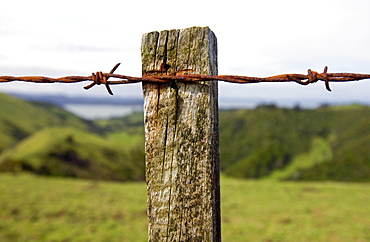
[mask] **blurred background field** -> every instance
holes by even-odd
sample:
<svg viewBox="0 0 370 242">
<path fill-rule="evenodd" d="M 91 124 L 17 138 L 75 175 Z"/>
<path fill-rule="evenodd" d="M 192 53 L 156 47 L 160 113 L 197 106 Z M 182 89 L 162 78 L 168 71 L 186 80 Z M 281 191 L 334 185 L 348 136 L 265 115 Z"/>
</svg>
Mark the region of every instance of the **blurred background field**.
<svg viewBox="0 0 370 242">
<path fill-rule="evenodd" d="M 123 183 L 66 178 L 42 177 L 29 174 L 15 174 L 1 173 L 0 178 L 0 241 L 147 241 L 146 194 L 146 186 L 144 182 L 129 182 Z M 366 183 L 310 182 L 286 182 L 243 180 L 223 176 L 221 180 L 222 208 L 222 241 L 365 241 L 370 241 L 370 186 Z"/>
<path fill-rule="evenodd" d="M 304 109 L 298 106 L 287 108 L 278 107 L 273 104 L 261 104 L 252 109 L 220 109 L 220 133 L 222 232 L 223 241 L 370 241 L 370 107 L 356 104 L 341 106 L 322 105 L 314 109 Z M 0 241 L 147 241 L 146 190 L 145 178 L 143 112 L 135 112 L 123 117 L 87 120 L 70 113 L 61 107 L 48 103 L 22 100 L 5 94 L 0 95 Z"/>
<path fill-rule="evenodd" d="M 298 106 L 291 108 L 281 108 L 271 104 L 264 104 L 251 109 L 221 110 L 219 115 L 220 125 L 220 147 L 221 171 L 231 177 L 259 179 L 285 180 L 370 182 L 370 107 L 356 104 L 341 106 L 323 105 L 315 109 L 303 109 Z M 143 112 L 134 112 L 127 116 L 107 119 L 86 120 L 49 103 L 25 101 L 0 93 L 0 171 L 17 172 L 26 171 L 42 175 L 75 177 L 122 181 L 144 181 L 144 143 Z"/>
</svg>

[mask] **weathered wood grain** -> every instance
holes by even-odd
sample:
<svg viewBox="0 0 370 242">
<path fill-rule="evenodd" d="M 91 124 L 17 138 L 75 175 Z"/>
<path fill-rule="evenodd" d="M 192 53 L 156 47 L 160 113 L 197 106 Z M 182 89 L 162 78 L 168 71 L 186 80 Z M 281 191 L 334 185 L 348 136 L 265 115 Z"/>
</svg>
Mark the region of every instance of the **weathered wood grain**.
<svg viewBox="0 0 370 242">
<path fill-rule="evenodd" d="M 149 227 L 148 231 L 149 241 L 220 241 L 219 149 L 218 124 L 218 92 L 217 81 L 204 83 L 184 83 L 178 82 L 158 84 L 148 83 L 143 83 L 145 122 L 146 175 L 148 190 L 148 198 L 147 202 Z M 209 28 L 192 27 L 187 29 L 145 33 L 142 39 L 142 75 L 171 75 L 193 73 L 200 74 L 217 75 L 217 41 L 215 36 Z"/>
</svg>

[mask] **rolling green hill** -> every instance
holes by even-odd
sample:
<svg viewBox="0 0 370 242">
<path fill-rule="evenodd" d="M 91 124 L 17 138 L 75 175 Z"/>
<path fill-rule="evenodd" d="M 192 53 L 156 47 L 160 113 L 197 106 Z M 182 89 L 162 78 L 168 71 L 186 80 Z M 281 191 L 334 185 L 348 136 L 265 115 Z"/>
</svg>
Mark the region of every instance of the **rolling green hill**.
<svg viewBox="0 0 370 242">
<path fill-rule="evenodd" d="M 27 171 L 43 175 L 64 176 L 112 180 L 144 180 L 144 157 L 143 138 L 139 132 L 132 132 L 130 128 L 109 133 L 109 128 L 80 118 L 58 107 L 45 103 L 28 102 L 0 93 L 0 171 Z"/>
<path fill-rule="evenodd" d="M 244 178 L 260 178 L 276 180 L 325 180 L 348 181 L 370 181 L 370 128 L 370 108 L 366 106 L 352 105 L 335 107 L 323 106 L 315 110 L 277 108 L 273 105 L 263 105 L 253 110 L 236 110 L 220 111 L 220 141 L 221 171 L 228 176 Z M 123 119 L 101 120 L 96 123 L 108 130 L 110 138 L 125 137 L 132 140 L 128 135 L 141 134 L 138 141 L 143 142 L 143 115 L 139 113 L 128 116 Z"/>
<path fill-rule="evenodd" d="M 296 170 L 300 179 L 309 180 L 324 180 L 347 181 L 370 181 L 370 107 L 348 106 L 346 107 L 328 107 L 317 110 L 323 112 L 328 112 L 332 117 L 330 124 L 329 122 L 330 135 L 328 140 L 332 153 L 332 157 L 325 162 L 318 164 L 316 164 L 310 168 Z"/>
<path fill-rule="evenodd" d="M 254 110 L 239 110 L 220 112 L 220 140 L 221 168 L 224 173 L 230 176 L 248 178 L 261 178 L 303 180 L 326 180 L 349 181 L 370 181 L 370 107 L 356 106 L 339 107 L 323 107 L 316 110 L 286 109 L 277 108 L 273 106 L 261 106 Z"/>
<path fill-rule="evenodd" d="M 126 180 L 144 180 L 144 152 L 140 146 L 134 146 L 129 149 L 124 147 L 116 143 L 110 142 L 102 137 L 88 132 L 69 127 L 54 127 L 43 129 L 26 138 L 19 142 L 15 148 L 9 150 L 0 156 L 0 170 L 13 172 L 22 171 L 27 171 L 42 175 L 61 176 L 125 181 Z"/>
<path fill-rule="evenodd" d="M 39 130 L 45 127 L 58 126 L 69 126 L 84 130 L 89 130 L 94 129 L 94 126 L 89 122 L 79 118 L 76 116 L 69 113 L 58 107 L 44 103 L 28 102 L 0 93 L 0 153 L 6 148 L 17 143 L 19 141 L 38 130 Z"/>
<path fill-rule="evenodd" d="M 353 105 L 337 107 L 324 106 L 315 110 L 277 108 L 273 105 L 264 105 L 252 110 L 232 110 L 220 112 L 220 142 L 221 170 L 225 175 L 243 178 L 282 180 L 325 180 L 348 181 L 370 181 L 370 110 L 368 106 Z M 25 170 L 40 174 L 119 180 L 142 180 L 144 176 L 144 144 L 143 113 L 137 113 L 121 118 L 106 120 L 85 121 L 57 107 L 47 104 L 26 102 L 0 93 L 0 170 L 14 171 Z"/>
</svg>

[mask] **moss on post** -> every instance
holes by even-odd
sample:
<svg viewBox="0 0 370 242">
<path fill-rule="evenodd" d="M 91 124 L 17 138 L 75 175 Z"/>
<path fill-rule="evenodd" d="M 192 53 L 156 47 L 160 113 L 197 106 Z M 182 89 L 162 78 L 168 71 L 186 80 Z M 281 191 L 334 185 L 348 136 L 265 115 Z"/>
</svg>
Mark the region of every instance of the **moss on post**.
<svg viewBox="0 0 370 242">
<path fill-rule="evenodd" d="M 220 241 L 219 147 L 218 136 L 218 92 L 217 81 L 201 83 L 187 83 L 177 82 L 157 84 L 153 83 L 143 83 L 145 127 L 146 176 L 148 188 L 148 202 L 149 241 Z M 143 75 L 165 75 L 198 74 L 217 75 L 217 44 L 216 37 L 209 28 L 192 27 L 187 29 L 145 33 L 142 39 L 142 69 Z"/>
</svg>

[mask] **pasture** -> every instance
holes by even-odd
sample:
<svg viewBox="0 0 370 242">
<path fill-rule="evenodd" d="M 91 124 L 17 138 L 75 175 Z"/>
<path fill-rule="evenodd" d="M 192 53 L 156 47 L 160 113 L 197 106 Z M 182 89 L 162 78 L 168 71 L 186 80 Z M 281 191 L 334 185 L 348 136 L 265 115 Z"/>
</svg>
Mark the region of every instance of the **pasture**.
<svg viewBox="0 0 370 242">
<path fill-rule="evenodd" d="M 0 241 L 147 241 L 146 202 L 146 186 L 144 182 L 128 182 L 124 183 L 88 180 L 36 176 L 28 174 L 14 174 L 0 173 Z M 287 182 L 244 180 L 221 176 L 222 241 L 370 241 L 370 187 L 368 183 L 306 182 Z"/>
</svg>

